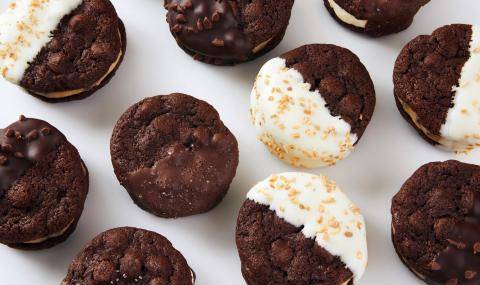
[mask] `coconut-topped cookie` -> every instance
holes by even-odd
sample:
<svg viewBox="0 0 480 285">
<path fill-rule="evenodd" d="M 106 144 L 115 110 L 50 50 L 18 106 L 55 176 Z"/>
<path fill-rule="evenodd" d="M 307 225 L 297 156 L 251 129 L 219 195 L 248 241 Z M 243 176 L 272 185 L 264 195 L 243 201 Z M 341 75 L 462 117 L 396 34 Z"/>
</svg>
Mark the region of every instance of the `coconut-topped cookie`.
<svg viewBox="0 0 480 285">
<path fill-rule="evenodd" d="M 242 265 L 242 272 L 247 284 L 253 285 L 278 284 L 309 284 L 344 285 L 358 282 L 366 269 L 368 256 L 367 249 L 365 221 L 359 210 L 340 189 L 335 183 L 324 176 L 293 172 L 272 175 L 252 188 L 247 195 L 247 199 L 241 208 L 237 222 L 236 241 Z"/>
<path fill-rule="evenodd" d="M 395 96 L 400 112 L 425 139 L 431 143 L 456 152 L 467 152 L 480 145 L 480 27 L 476 26 L 456 24 L 442 27 L 438 29 L 430 36 L 419 36 L 406 45 L 396 61 L 394 73 Z"/>
<path fill-rule="evenodd" d="M 125 28 L 116 13 L 115 9 L 109 0 L 51 0 L 47 1 L 29 0 L 16 0 L 10 4 L 8 8 L 0 17 L 0 72 L 5 79 L 21 87 L 31 94 L 41 99 L 53 102 L 78 99 L 88 96 L 106 84 L 112 77 L 122 61 L 125 52 L 126 42 Z"/>
<path fill-rule="evenodd" d="M 368 72 L 356 55 L 346 49 L 337 46 L 316 44 L 303 46 L 268 61 L 261 69 L 256 79 L 251 96 L 251 112 L 252 120 L 259 134 L 259 138 L 273 154 L 291 165 L 310 168 L 333 165 L 347 156 L 362 136 L 373 114 L 375 103 L 375 94 L 374 87 Z"/>
<path fill-rule="evenodd" d="M 352 0 L 324 0 L 325 6 L 337 22 L 351 30 L 365 34 L 370 36 L 377 37 L 399 32 L 408 28 L 412 23 L 415 16 L 422 6 L 427 4 L 430 0 L 364 0 L 360 1 Z"/>
</svg>

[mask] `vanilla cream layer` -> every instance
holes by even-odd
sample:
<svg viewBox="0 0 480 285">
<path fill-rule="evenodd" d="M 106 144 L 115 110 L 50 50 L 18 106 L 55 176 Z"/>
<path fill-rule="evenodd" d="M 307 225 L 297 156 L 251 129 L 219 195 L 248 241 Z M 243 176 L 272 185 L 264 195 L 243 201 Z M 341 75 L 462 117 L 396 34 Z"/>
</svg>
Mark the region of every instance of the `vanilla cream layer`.
<svg viewBox="0 0 480 285">
<path fill-rule="evenodd" d="M 10 4 L 8 8 L 0 17 L 0 70 L 3 77 L 14 84 L 19 84 L 23 76 L 29 65 L 41 50 L 51 39 L 52 33 L 57 27 L 63 17 L 69 14 L 82 3 L 82 0 L 16 0 Z"/>
<path fill-rule="evenodd" d="M 337 17 L 343 22 L 347 24 L 355 26 L 361 28 L 365 28 L 367 24 L 368 21 L 366 20 L 357 19 L 357 18 L 338 5 L 334 0 L 328 0 L 330 6 L 333 10 Z"/>
<path fill-rule="evenodd" d="M 367 248 L 365 221 L 359 210 L 336 184 L 324 176 L 319 176 L 306 173 L 294 172 L 275 174 L 260 182 L 249 191 L 247 198 L 260 204 L 265 205 L 279 217 L 297 227 L 302 227 L 302 232 L 305 237 L 314 239 L 316 243 L 333 255 L 339 257 L 346 266 L 352 272 L 355 283 L 361 278 L 367 266 L 368 255 Z"/>
<path fill-rule="evenodd" d="M 58 232 L 47 236 L 48 237 L 39 238 L 34 240 L 23 242 L 21 243 L 26 244 L 36 244 L 41 243 L 50 239 L 58 237 L 63 235 L 68 230 L 75 220 L 72 220 L 65 228 Z"/>
<path fill-rule="evenodd" d="M 115 69 L 120 62 L 120 60 L 123 54 L 123 50 L 120 50 L 116 60 L 110 67 L 106 74 L 94 84 L 91 87 L 87 88 L 73 90 L 67 91 L 56 92 L 46 93 L 42 93 L 34 92 L 35 94 L 48 98 L 54 99 L 58 99 L 65 98 L 83 93 L 93 89 L 101 84 Z"/>
</svg>

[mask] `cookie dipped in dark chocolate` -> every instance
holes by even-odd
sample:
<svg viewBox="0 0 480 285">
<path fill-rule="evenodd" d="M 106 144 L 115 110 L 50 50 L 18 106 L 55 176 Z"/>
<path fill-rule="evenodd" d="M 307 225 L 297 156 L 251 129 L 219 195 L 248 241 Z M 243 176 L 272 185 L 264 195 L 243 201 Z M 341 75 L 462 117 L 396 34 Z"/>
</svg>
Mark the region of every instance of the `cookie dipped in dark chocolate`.
<svg viewBox="0 0 480 285">
<path fill-rule="evenodd" d="M 245 61 L 253 52 L 253 47 L 249 39 L 242 30 L 239 19 L 239 10 L 236 1 L 198 0 L 172 0 L 165 6 L 168 10 L 167 21 L 171 24 L 172 32 L 178 41 L 182 43 L 184 47 L 196 56 L 208 56 L 215 55 L 216 58 L 220 58 L 227 60 Z"/>
<path fill-rule="evenodd" d="M 461 285 L 471 285 L 480 284 L 480 194 L 475 192 L 471 211 L 467 216 L 464 221 L 451 220 L 444 223 L 447 233 L 447 240 L 449 244 L 447 248 L 438 254 L 431 266 L 432 272 L 427 278 L 426 283 L 434 285 L 452 284 Z"/>
<path fill-rule="evenodd" d="M 12 124 L 6 128 L 0 131 L 0 193 L 2 193 L 7 189 L 19 178 L 20 178 L 33 163 L 40 160 L 51 152 L 61 140 L 65 140 L 65 137 L 57 130 L 45 121 L 27 118 L 20 116 L 20 120 Z"/>
</svg>

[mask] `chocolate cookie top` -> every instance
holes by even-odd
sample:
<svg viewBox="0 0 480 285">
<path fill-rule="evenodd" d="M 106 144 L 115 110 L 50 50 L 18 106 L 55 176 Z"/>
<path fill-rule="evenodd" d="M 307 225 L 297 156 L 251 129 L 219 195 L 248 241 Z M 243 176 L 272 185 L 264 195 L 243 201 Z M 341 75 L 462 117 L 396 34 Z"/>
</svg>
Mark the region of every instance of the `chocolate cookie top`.
<svg viewBox="0 0 480 285">
<path fill-rule="evenodd" d="M 128 227 L 109 230 L 100 234 L 87 244 L 71 263 L 67 275 L 61 285 L 92 284 L 92 285 L 111 284 L 126 285 L 130 284 L 147 285 L 193 285 L 195 280 L 194 273 L 189 267 L 184 257 L 172 245 L 166 238 L 159 234 L 146 230 Z"/>
<path fill-rule="evenodd" d="M 411 25 L 414 17 L 421 7 L 431 0 L 364 0 L 360 1 L 348 0 L 324 0 L 326 6 L 330 12 L 340 23 L 349 27 L 356 31 L 363 32 L 372 36 L 381 36 L 398 32 L 405 29 Z"/>
<path fill-rule="evenodd" d="M 320 284 L 335 285 L 356 283 L 362 276 L 367 264 L 367 246 L 364 220 L 358 209 L 334 183 L 325 177 L 302 173 L 284 173 L 271 176 L 251 189 L 240 211 L 237 223 L 236 240 L 242 266 L 242 271 L 247 284 L 254 285 L 303 284 Z"/>
<path fill-rule="evenodd" d="M 417 275 L 429 284 L 477 284 L 480 280 L 480 258 L 478 254 L 480 247 L 480 166 L 467 164 L 451 160 L 444 162 L 436 162 L 427 164 L 418 169 L 405 183 L 398 194 L 392 200 L 392 222 L 393 242 L 399 255 L 408 267 Z"/>
<path fill-rule="evenodd" d="M 19 121 L 12 124 L 6 128 L 0 130 L 0 243 L 27 243 L 49 238 L 57 235 L 62 232 L 78 219 L 82 211 L 88 190 L 88 177 L 86 169 L 77 151 L 58 130 L 46 122 L 35 119 L 28 119 L 22 116 Z"/>
<path fill-rule="evenodd" d="M 248 60 L 263 49 L 278 36 L 282 37 L 289 22 L 293 0 L 268 1 L 262 0 L 249 1 L 239 0 L 228 1 L 210 0 L 166 0 L 165 5 L 168 10 L 167 17 L 172 33 L 181 46 L 188 52 L 192 54 L 198 59 L 217 64 L 230 64 Z"/>
<path fill-rule="evenodd" d="M 414 121 L 429 137 L 448 148 L 461 151 L 472 147 L 480 141 L 480 114 L 476 105 L 480 84 L 477 77 L 480 73 L 480 29 L 474 26 L 457 24 L 442 27 L 438 29 L 430 36 L 423 35 L 416 38 L 404 47 L 395 64 L 394 74 L 395 94 L 396 98 Z"/>
<path fill-rule="evenodd" d="M 70 1 L 56 0 L 39 2 L 32 0 L 18 0 L 11 4 L 9 8 L 0 18 L 0 65 L 3 77 L 37 95 L 52 98 L 74 96 L 69 93 L 81 93 L 97 86 L 119 65 L 123 54 L 122 32 L 123 27 L 116 13 L 115 9 L 109 0 L 74 0 Z M 11 24 L 21 21 L 21 25 Z"/>
<path fill-rule="evenodd" d="M 112 162 L 117 176 L 121 183 L 128 191 L 135 202 L 141 207 L 159 216 L 166 217 L 178 217 L 201 213 L 209 210 L 219 203 L 226 193 L 235 174 L 238 163 L 238 145 L 234 136 L 222 122 L 216 110 L 207 103 L 187 95 L 176 93 L 170 95 L 147 98 L 131 107 L 122 115 L 114 129 L 111 141 Z"/>
<path fill-rule="evenodd" d="M 251 109 L 252 119 L 260 134 L 260 139 L 269 147 L 271 151 L 282 159 L 295 166 L 314 167 L 332 165 L 347 156 L 355 144 L 359 141 L 372 117 L 375 105 L 375 90 L 368 72 L 357 56 L 348 50 L 337 46 L 316 44 L 303 46 L 271 60 L 264 65 L 257 76 L 251 97 Z"/>
</svg>

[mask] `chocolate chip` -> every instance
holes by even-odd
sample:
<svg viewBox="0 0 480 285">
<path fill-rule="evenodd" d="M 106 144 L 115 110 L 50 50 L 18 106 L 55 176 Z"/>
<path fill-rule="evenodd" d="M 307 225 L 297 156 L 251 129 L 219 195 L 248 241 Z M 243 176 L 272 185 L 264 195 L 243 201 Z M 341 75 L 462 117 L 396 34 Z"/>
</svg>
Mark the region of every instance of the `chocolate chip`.
<svg viewBox="0 0 480 285">
<path fill-rule="evenodd" d="M 434 261 L 432 262 L 431 262 L 430 266 L 431 270 L 436 271 L 440 270 L 441 269 L 441 265 L 438 263 Z"/>
<path fill-rule="evenodd" d="M 202 21 L 199 19 L 197 21 L 196 27 L 197 25 L 197 29 L 198 31 L 202 31 L 204 30 L 204 26 Z"/>
<path fill-rule="evenodd" d="M 4 165 L 8 162 L 8 158 L 6 156 L 2 155 L 0 155 L 0 165 Z"/>
<path fill-rule="evenodd" d="M 25 156 L 20 152 L 15 152 L 14 155 L 16 158 L 24 158 Z"/>
<path fill-rule="evenodd" d="M 184 14 L 178 14 L 176 17 L 177 24 L 178 23 L 186 23 L 187 21 L 187 20 Z"/>
<path fill-rule="evenodd" d="M 108 282 L 111 280 L 115 273 L 115 268 L 113 264 L 111 262 L 107 261 L 102 261 L 100 262 L 94 266 L 93 271 L 93 279 L 98 282 Z"/>
<path fill-rule="evenodd" d="M 474 251 L 474 254 L 480 253 L 480 242 L 476 242 L 473 247 Z"/>
<path fill-rule="evenodd" d="M 2 150 L 6 152 L 11 152 L 9 153 L 13 152 L 13 146 L 10 144 L 5 144 L 3 145 L 2 146 Z"/>
<path fill-rule="evenodd" d="M 95 44 L 94 42 L 90 48 L 91 53 L 92 52 L 93 57 L 98 58 L 100 58 L 104 57 L 109 54 L 110 50 L 111 52 L 112 47 L 110 44 L 106 43 L 101 43 L 95 42 Z"/>
<path fill-rule="evenodd" d="M 182 26 L 178 24 L 176 24 L 172 29 L 173 32 L 176 33 L 180 33 L 182 30 Z"/>
<path fill-rule="evenodd" d="M 213 13 L 212 16 L 212 21 L 214 22 L 218 22 L 220 20 L 221 14 L 217 11 Z"/>
<path fill-rule="evenodd" d="M 53 71 L 56 73 L 63 73 L 68 70 L 68 69 L 70 65 L 63 52 L 56 52 L 58 53 L 53 53 L 48 56 L 47 66 Z"/>
<path fill-rule="evenodd" d="M 212 43 L 213 45 L 219 47 L 223 47 L 225 44 L 224 40 L 216 38 L 212 41 Z"/>
<path fill-rule="evenodd" d="M 140 273 L 142 268 L 142 264 L 135 254 L 131 253 L 127 253 L 120 261 L 120 273 L 125 274 L 130 277 L 132 277 L 136 276 Z"/>
<path fill-rule="evenodd" d="M 46 127 L 41 129 L 41 133 L 45 136 L 47 136 L 51 134 L 51 129 Z"/>
<path fill-rule="evenodd" d="M 13 137 L 15 133 L 12 129 L 7 129 L 6 133 L 5 131 L 5 136 L 8 137 Z"/>
<path fill-rule="evenodd" d="M 16 131 L 15 134 L 15 138 L 18 140 L 22 140 L 22 134 L 20 132 Z"/>
<path fill-rule="evenodd" d="M 451 239 L 447 239 L 447 243 L 448 242 L 454 246 L 459 249 L 464 249 L 466 248 L 466 244 L 465 243 L 456 241 Z"/>
<path fill-rule="evenodd" d="M 32 131 L 28 133 L 26 137 L 29 142 L 34 140 L 38 138 L 39 134 L 38 136 L 38 131 L 36 130 L 32 130 Z"/>
<path fill-rule="evenodd" d="M 146 261 L 145 266 L 148 270 L 153 272 L 157 274 L 160 274 L 165 277 L 169 277 L 172 274 L 173 270 L 172 266 L 170 262 L 167 257 L 161 256 L 150 256 L 152 257 L 148 257 Z"/>
<path fill-rule="evenodd" d="M 191 1 L 192 0 L 186 0 L 184 3 L 184 7 L 187 8 L 191 8 L 193 5 Z"/>
<path fill-rule="evenodd" d="M 206 16 L 203 20 L 203 24 L 206 30 L 207 29 L 211 29 L 213 26 L 213 24 Z"/>
<path fill-rule="evenodd" d="M 69 21 L 68 25 L 70 29 L 71 29 L 74 31 L 78 31 L 82 29 L 87 26 L 88 22 L 86 15 L 80 14 L 73 16 Z"/>
<path fill-rule="evenodd" d="M 446 282 L 446 285 L 457 285 L 458 283 L 458 279 L 454 278 L 451 279 Z"/>
<path fill-rule="evenodd" d="M 26 119 L 26 117 L 24 115 L 20 115 L 19 118 L 20 121 L 25 121 Z"/>
<path fill-rule="evenodd" d="M 168 283 L 165 278 L 161 277 L 155 277 L 155 278 L 151 280 L 148 284 L 149 285 L 168 285 Z"/>
</svg>

